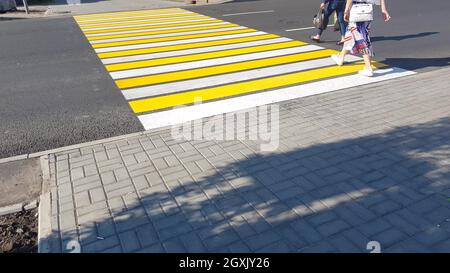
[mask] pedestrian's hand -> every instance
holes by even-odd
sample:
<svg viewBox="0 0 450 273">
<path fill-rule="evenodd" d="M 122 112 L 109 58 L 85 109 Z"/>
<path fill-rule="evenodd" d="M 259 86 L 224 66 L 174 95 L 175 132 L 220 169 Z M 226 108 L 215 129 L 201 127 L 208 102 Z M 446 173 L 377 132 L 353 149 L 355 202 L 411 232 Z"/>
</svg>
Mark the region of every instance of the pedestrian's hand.
<svg viewBox="0 0 450 273">
<path fill-rule="evenodd" d="M 320 7 L 321 9 L 325 9 L 325 3 L 321 3 Z"/>
<path fill-rule="evenodd" d="M 389 15 L 388 11 L 382 11 L 383 17 L 385 22 L 388 22 L 391 18 L 390 13 Z"/>
<path fill-rule="evenodd" d="M 344 21 L 349 22 L 350 16 L 349 12 L 344 12 Z"/>
</svg>

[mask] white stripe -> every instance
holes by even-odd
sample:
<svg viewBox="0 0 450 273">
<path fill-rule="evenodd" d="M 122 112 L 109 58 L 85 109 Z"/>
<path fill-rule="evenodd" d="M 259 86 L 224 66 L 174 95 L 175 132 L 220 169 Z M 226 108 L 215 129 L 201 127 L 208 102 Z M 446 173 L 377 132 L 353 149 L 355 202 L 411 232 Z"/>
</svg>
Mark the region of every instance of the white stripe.
<svg viewBox="0 0 450 273">
<path fill-rule="evenodd" d="M 294 99 L 333 91 L 387 80 L 415 74 L 416 72 L 404 70 L 399 68 L 393 68 L 375 71 L 376 76 L 371 78 L 355 74 L 353 75 L 335 78 L 281 89 L 232 98 L 184 107 L 164 111 L 141 115 L 138 117 L 143 126 L 146 130 L 179 124 L 197 119 L 250 108 Z"/>
<path fill-rule="evenodd" d="M 218 23 L 204 24 L 192 25 L 184 26 L 170 27 L 158 28 L 148 29 L 132 30 L 113 32 L 103 33 L 89 34 L 85 34 L 86 37 L 91 37 L 106 36 L 119 34 L 123 34 L 136 33 L 154 31 L 171 30 L 187 28 L 204 27 L 219 25 L 223 25 L 230 24 L 229 22 L 216 22 Z"/>
<path fill-rule="evenodd" d="M 79 26 L 83 29 L 92 29 L 97 26 L 99 27 L 110 24 L 113 25 L 133 23 L 146 22 L 150 23 L 155 21 L 158 22 L 165 21 L 167 24 L 172 23 L 177 23 L 172 20 L 177 19 L 182 19 L 203 18 L 208 18 L 207 16 L 199 15 L 194 15 L 192 16 L 172 17 L 167 19 L 165 18 L 145 19 L 147 18 L 136 20 L 124 20 L 117 22 L 109 22 L 93 24 L 85 25 L 81 25 Z"/>
<path fill-rule="evenodd" d="M 128 14 L 120 16 L 108 17 L 101 18 L 89 19 L 76 18 L 77 22 L 81 23 L 82 24 L 86 22 L 94 22 L 112 20 L 124 19 L 143 18 L 149 18 L 159 16 L 173 15 L 186 14 L 196 14 L 198 13 L 190 12 L 178 12 L 176 13 L 154 14 L 150 14 L 140 13 L 133 15 L 135 14 Z"/>
<path fill-rule="evenodd" d="M 200 53 L 204 53 L 218 51 L 241 48 L 272 44 L 285 42 L 292 41 L 291 39 L 282 37 L 284 38 L 276 38 L 247 42 L 226 45 L 205 47 L 192 49 L 172 51 L 157 53 L 146 54 L 112 58 L 102 59 L 103 64 L 110 64 L 126 62 L 145 60 L 160 58 L 171 57 Z"/>
<path fill-rule="evenodd" d="M 112 72 L 109 73 L 113 79 L 118 79 L 148 75 L 165 73 L 207 67 L 240 62 L 249 61 L 273 57 L 283 56 L 293 54 L 311 51 L 316 49 L 316 47 L 310 46 L 300 46 L 291 48 L 267 51 L 263 52 L 246 54 L 235 56 L 211 59 L 207 60 L 195 61 L 183 63 L 164 65 L 159 66 L 135 69 Z"/>
<path fill-rule="evenodd" d="M 335 65 L 334 61 L 329 58 L 323 58 L 319 59 L 282 65 L 256 69 L 228 74 L 188 80 L 170 83 L 148 86 L 137 88 L 122 90 L 124 97 L 129 100 L 153 96 L 165 95 L 178 92 L 205 88 L 215 86 L 243 81 L 254 80 L 260 78 L 285 74 L 311 69 L 319 68 L 328 66 Z M 348 62 L 353 62 L 362 59 L 354 56 L 348 56 Z"/>
<path fill-rule="evenodd" d="M 109 52 L 127 50 L 134 49 L 149 48 L 166 46 L 175 45 L 187 44 L 191 43 L 211 41 L 227 39 L 255 36 L 268 34 L 264 32 L 257 31 L 251 32 L 246 33 L 229 35 L 217 36 L 202 38 L 190 39 L 174 41 L 164 42 L 151 43 L 123 46 L 109 47 L 105 48 L 95 49 L 97 53 Z"/>
<path fill-rule="evenodd" d="M 168 21 L 179 18 L 181 19 L 188 18 L 204 16 L 204 15 L 192 13 L 191 15 L 185 16 L 176 16 L 157 18 L 152 18 L 147 16 L 129 17 L 131 18 L 125 17 L 116 18 L 110 21 L 100 22 L 93 22 L 85 24 L 86 23 L 79 22 L 79 25 L 83 27 L 96 26 L 110 24 L 116 24 L 134 22 L 149 21 L 168 20 Z"/>
<path fill-rule="evenodd" d="M 83 31 L 92 31 L 103 30 L 118 29 L 122 29 L 138 27 L 149 26 L 163 25 L 174 24 L 186 23 L 195 22 L 200 22 L 205 21 L 216 20 L 218 19 L 210 18 L 203 18 L 205 19 L 187 20 L 170 23 L 171 22 L 167 22 L 151 23 L 145 24 L 132 25 L 122 26 L 115 26 L 99 28 L 95 28 L 83 29 Z"/>
<path fill-rule="evenodd" d="M 153 35 L 137 36 L 121 38 L 111 39 L 99 40 L 91 41 L 91 44 L 97 44 L 113 42 L 128 41 L 146 39 L 155 38 L 170 37 L 188 35 L 194 34 L 211 33 L 236 30 L 245 29 L 247 28 L 245 27 L 240 26 L 236 27 L 225 28 L 215 29 L 203 30 L 195 31 L 179 32 L 175 33 L 163 34 Z"/>
<path fill-rule="evenodd" d="M 317 27 L 306 27 L 304 28 L 300 28 L 292 29 L 284 30 L 288 32 L 296 31 L 305 30 L 314 29 Z M 334 26 L 332 25 L 328 25 L 328 27 Z"/>
<path fill-rule="evenodd" d="M 255 14 L 266 13 L 271 13 L 275 11 L 273 10 L 265 10 L 267 11 L 262 11 L 248 12 L 238 13 L 230 14 L 226 14 L 222 15 L 225 17 L 228 16 L 245 15 Z"/>
</svg>

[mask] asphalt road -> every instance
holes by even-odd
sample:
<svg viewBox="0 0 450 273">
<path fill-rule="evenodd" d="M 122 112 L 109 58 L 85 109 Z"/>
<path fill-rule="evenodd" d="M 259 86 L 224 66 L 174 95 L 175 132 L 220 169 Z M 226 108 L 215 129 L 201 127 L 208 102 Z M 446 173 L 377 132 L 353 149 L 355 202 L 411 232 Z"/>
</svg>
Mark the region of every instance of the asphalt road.
<svg viewBox="0 0 450 273">
<path fill-rule="evenodd" d="M 372 39 L 377 60 L 406 69 L 426 71 L 450 65 L 450 1 L 440 0 L 387 0 L 392 19 L 389 23 L 385 23 L 379 10 L 376 11 L 377 17 L 372 26 Z M 315 33 L 315 29 L 286 32 L 286 30 L 311 27 L 312 18 L 318 9 L 320 0 L 238 0 L 220 5 L 214 5 L 190 8 L 190 10 L 205 14 L 271 33 L 277 34 L 290 38 L 309 42 L 309 37 Z M 323 37 L 325 41 L 321 46 L 338 49 L 335 43 L 339 38 L 339 34 L 330 29 L 325 32 Z M 274 12 L 233 15 L 237 13 L 256 12 L 258 11 L 272 11 Z"/>
<path fill-rule="evenodd" d="M 1 52 L 0 63 L 0 114 L 1 118 L 0 131 L 0 158 L 15 155 L 44 150 L 139 131 L 143 129 L 119 91 L 109 76 L 73 19 L 69 17 L 61 19 L 20 20 L 0 22 L 0 46 Z"/>
<path fill-rule="evenodd" d="M 72 18 L 63 18 L 19 20 L 0 22 L 0 118 L 0 158 L 38 151 L 140 131 L 142 127 Z M 387 24 L 378 19 L 373 25 L 373 37 L 377 59 L 392 65 L 408 69 L 424 71 L 450 65 L 450 18 L 447 13 L 450 9 L 450 2 L 442 0 L 396 0 L 389 4 L 393 19 L 391 23 Z M 315 30 L 285 31 L 291 29 L 310 27 L 312 15 L 316 12 L 319 0 L 239 0 L 231 3 L 189 8 L 194 11 L 260 30 L 300 40 L 306 41 Z M 320 46 L 338 49 L 334 43 L 338 33 L 328 32 L 324 36 L 327 41 Z M 236 15 L 232 14 L 259 11 L 267 12 Z"/>
</svg>

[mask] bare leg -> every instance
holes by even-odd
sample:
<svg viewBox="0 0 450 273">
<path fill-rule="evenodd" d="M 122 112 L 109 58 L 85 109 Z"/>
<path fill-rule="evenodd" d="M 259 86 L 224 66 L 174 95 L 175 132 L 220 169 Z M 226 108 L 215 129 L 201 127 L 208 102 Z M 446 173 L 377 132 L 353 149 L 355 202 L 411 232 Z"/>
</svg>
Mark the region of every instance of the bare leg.
<svg viewBox="0 0 450 273">
<path fill-rule="evenodd" d="M 339 59 L 340 57 L 343 61 L 345 57 L 348 53 L 348 50 L 347 50 L 343 48 L 341 52 L 339 54 Z"/>
<path fill-rule="evenodd" d="M 366 54 L 364 54 L 363 57 L 365 65 L 365 69 L 370 70 L 372 70 L 371 63 L 371 59 L 370 55 Z"/>
</svg>

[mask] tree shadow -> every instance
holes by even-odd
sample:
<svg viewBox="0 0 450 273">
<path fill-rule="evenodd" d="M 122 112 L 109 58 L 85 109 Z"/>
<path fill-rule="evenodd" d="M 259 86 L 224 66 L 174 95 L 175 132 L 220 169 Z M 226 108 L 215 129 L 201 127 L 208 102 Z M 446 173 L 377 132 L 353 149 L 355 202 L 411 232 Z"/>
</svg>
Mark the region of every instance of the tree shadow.
<svg viewBox="0 0 450 273">
<path fill-rule="evenodd" d="M 191 178 L 181 178 L 174 173 L 162 174 L 167 180 L 162 184 L 149 178 L 152 187 L 142 188 L 135 183 L 138 192 L 133 191 L 119 198 L 110 199 L 109 204 L 114 220 L 106 212 L 104 217 L 96 216 L 97 222 L 90 220 L 77 224 L 82 227 L 80 234 L 75 230 L 62 231 L 63 245 L 71 238 L 80 238 L 83 252 L 242 252 L 367 252 L 367 242 L 375 240 L 381 244 L 381 252 L 450 252 L 450 230 L 449 215 L 450 177 L 448 161 L 450 153 L 450 118 L 443 118 L 434 122 L 411 126 L 399 127 L 385 133 L 315 145 L 290 151 L 255 155 L 235 161 L 226 157 L 208 157 L 209 163 L 214 166 L 192 174 Z M 223 145 L 226 152 L 238 154 L 245 148 L 238 145 L 231 152 Z M 215 144 L 206 142 L 205 147 Z M 55 239 L 61 236 L 54 232 Z"/>
</svg>

